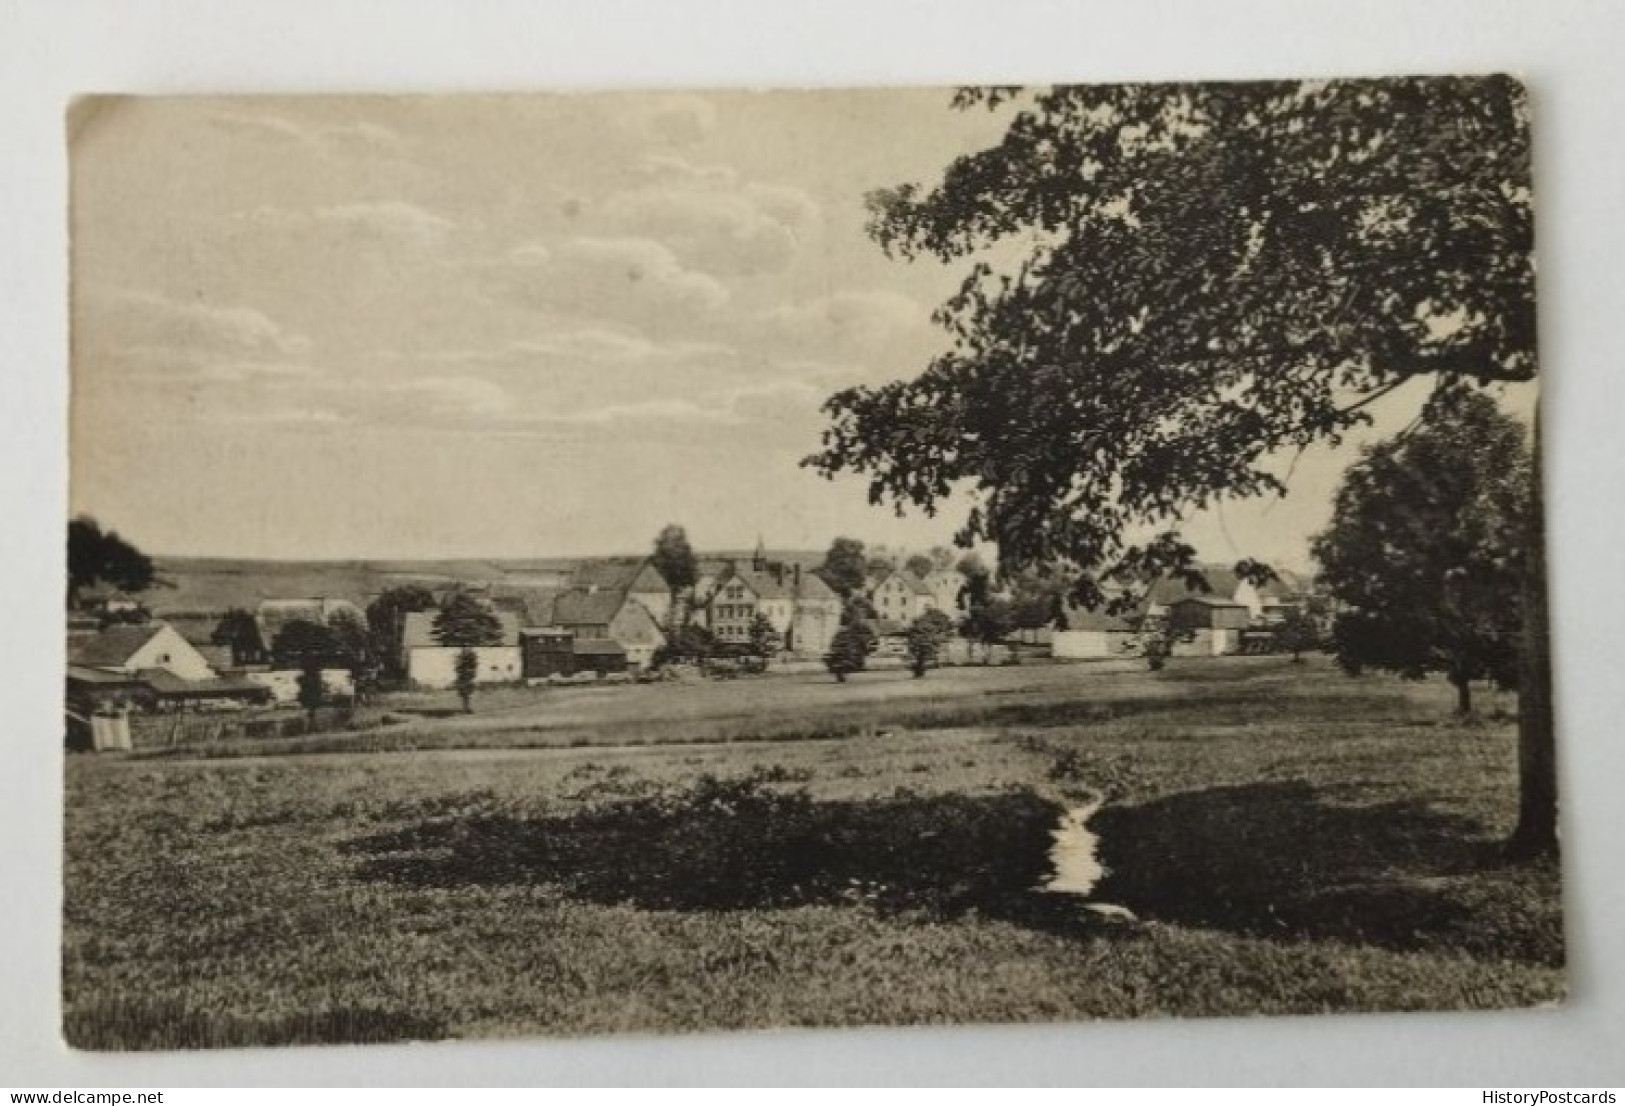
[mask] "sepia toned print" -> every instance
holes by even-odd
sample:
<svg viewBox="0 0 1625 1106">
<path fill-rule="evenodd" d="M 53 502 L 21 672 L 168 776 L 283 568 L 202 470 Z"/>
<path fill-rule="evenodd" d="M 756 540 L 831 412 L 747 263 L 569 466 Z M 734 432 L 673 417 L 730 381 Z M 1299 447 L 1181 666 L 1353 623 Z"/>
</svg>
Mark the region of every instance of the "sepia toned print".
<svg viewBox="0 0 1625 1106">
<path fill-rule="evenodd" d="M 700 1030 L 1521 1007 L 1560 1002 L 1565 984 L 1538 445 L 1529 102 L 1516 80 L 1495 76 L 1021 88 L 562 95 L 86 97 L 72 108 L 72 517 L 68 525 L 63 1032 L 74 1048 L 127 1050 Z"/>
</svg>

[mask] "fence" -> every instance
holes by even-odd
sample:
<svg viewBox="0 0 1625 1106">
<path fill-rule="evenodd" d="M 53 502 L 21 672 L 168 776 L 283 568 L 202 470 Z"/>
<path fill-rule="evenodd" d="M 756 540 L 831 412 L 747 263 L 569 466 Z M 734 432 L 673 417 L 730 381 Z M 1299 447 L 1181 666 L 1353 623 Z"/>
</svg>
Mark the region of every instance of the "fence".
<svg viewBox="0 0 1625 1106">
<path fill-rule="evenodd" d="M 289 738 L 348 726 L 354 711 L 345 708 L 322 708 L 317 712 L 314 725 L 306 713 L 227 717 L 199 717 L 195 715 L 135 715 L 130 718 L 131 741 L 136 749 L 160 748 L 244 739 L 270 739 Z"/>
</svg>

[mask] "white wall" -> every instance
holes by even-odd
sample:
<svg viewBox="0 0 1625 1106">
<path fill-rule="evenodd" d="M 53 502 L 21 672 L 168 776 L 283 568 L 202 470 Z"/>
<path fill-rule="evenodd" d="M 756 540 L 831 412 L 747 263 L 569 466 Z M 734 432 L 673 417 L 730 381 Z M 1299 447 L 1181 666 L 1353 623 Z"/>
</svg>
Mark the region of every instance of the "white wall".
<svg viewBox="0 0 1625 1106">
<path fill-rule="evenodd" d="M 408 660 L 408 677 L 414 685 L 425 688 L 446 689 L 454 686 L 456 679 L 456 658 L 463 650 L 456 647 L 435 646 L 411 649 Z M 521 649 L 517 646 L 489 646 L 472 649 L 478 660 L 476 684 L 518 682 L 522 676 Z"/>
<path fill-rule="evenodd" d="M 1085 630 L 1081 631 L 1055 631 L 1052 636 L 1052 655 L 1059 659 L 1092 659 L 1125 656 L 1133 641 L 1134 634 L 1118 631 Z"/>
<path fill-rule="evenodd" d="M 298 683 L 301 672 L 293 669 L 254 671 L 244 673 L 245 679 L 270 689 L 273 701 L 279 704 L 295 703 L 298 699 Z M 353 698 L 354 687 L 350 671 L 342 668 L 323 669 L 322 676 L 325 693 L 332 698 Z"/>
<path fill-rule="evenodd" d="M 155 668 L 167 671 L 184 680 L 206 680 L 216 675 L 205 658 L 175 630 L 166 624 L 130 657 L 122 668 L 127 672 Z"/>
</svg>

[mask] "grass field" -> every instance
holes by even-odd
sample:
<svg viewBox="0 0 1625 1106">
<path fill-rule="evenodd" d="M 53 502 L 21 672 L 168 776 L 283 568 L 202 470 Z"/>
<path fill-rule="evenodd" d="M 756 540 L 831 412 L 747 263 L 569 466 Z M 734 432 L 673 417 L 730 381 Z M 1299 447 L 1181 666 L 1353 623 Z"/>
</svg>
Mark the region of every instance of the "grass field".
<svg viewBox="0 0 1625 1106">
<path fill-rule="evenodd" d="M 864 677 L 845 687 L 802 678 L 513 700 L 473 719 L 425 719 L 393 753 L 325 745 L 320 755 L 214 758 L 71 757 L 67 766 L 64 1033 L 79 1048 L 149 1048 L 725 1028 L 1485 1007 L 1550 1003 L 1563 995 L 1561 906 L 1556 866 L 1509 866 L 1495 850 L 1515 812 L 1514 735 L 1510 723 L 1451 724 L 1447 688 L 1338 674 L 1271 658 L 1110 675 L 1061 666 Z M 1043 893 L 1051 831 L 1065 806 L 1087 791 L 1107 798 L 1094 822 L 1108 874 L 1093 898 L 1132 909 L 1138 923 L 1108 925 L 1068 896 Z M 750 717 L 775 741 L 747 741 Z"/>
</svg>

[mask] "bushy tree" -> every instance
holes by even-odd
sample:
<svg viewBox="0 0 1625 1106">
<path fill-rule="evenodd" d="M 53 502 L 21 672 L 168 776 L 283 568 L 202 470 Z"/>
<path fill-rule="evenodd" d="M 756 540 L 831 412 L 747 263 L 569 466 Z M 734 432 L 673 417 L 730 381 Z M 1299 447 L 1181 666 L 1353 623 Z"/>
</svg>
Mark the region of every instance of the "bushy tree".
<svg viewBox="0 0 1625 1106">
<path fill-rule="evenodd" d="M 377 688 L 380 666 L 373 648 L 371 636 L 361 616 L 350 610 L 340 608 L 328 617 L 327 626 L 333 636 L 339 658 L 350 674 L 356 701 L 367 702 Z"/>
<path fill-rule="evenodd" d="M 1299 604 L 1288 608 L 1281 622 L 1275 629 L 1276 647 L 1291 653 L 1295 663 L 1301 663 L 1303 653 L 1320 649 L 1324 644 L 1320 622 L 1312 611 L 1305 605 Z"/>
<path fill-rule="evenodd" d="M 838 682 L 844 682 L 849 674 L 863 671 L 873 647 L 873 634 L 864 622 L 852 622 L 840 627 L 831 640 L 829 651 L 824 658 L 827 669 L 834 675 Z"/>
<path fill-rule="evenodd" d="M 696 558 L 684 528 L 674 523 L 664 527 L 656 538 L 651 562 L 669 587 L 672 613 L 678 612 L 680 594 L 692 588 L 698 579 L 698 567 Z"/>
<path fill-rule="evenodd" d="M 766 614 L 758 613 L 753 619 L 750 627 L 748 648 L 750 655 L 764 659 L 769 659 L 778 653 L 782 647 L 782 637 Z"/>
<path fill-rule="evenodd" d="M 456 590 L 449 593 L 441 604 L 434 620 L 432 631 L 435 640 L 442 646 L 468 648 L 501 645 L 503 637 L 502 623 L 488 604 L 470 592 Z"/>
<path fill-rule="evenodd" d="M 907 631 L 907 647 L 914 678 L 922 678 L 929 667 L 937 662 L 942 648 L 953 635 L 954 625 L 947 615 L 935 609 L 926 612 L 913 621 Z"/>
<path fill-rule="evenodd" d="M 378 595 L 366 608 L 366 616 L 374 654 L 389 674 L 397 677 L 403 675 L 402 637 L 405 615 L 409 613 L 435 610 L 438 605 L 434 595 L 428 588 L 420 585 L 405 585 L 387 589 Z"/>
<path fill-rule="evenodd" d="M 1412 432 L 1368 448 L 1343 477 L 1330 527 L 1313 541 L 1312 551 L 1321 568 L 1319 584 L 1344 606 L 1333 626 L 1334 645 L 1341 665 L 1353 672 L 1376 667 L 1411 678 L 1442 672 L 1456 689 L 1461 713 L 1471 710 L 1471 682 L 1487 678 L 1507 687 L 1517 682 L 1522 620 L 1519 585 L 1524 562 L 1532 462 L 1524 428 L 1483 395 L 1467 395 Z"/>
<path fill-rule="evenodd" d="M 844 598 L 863 592 L 867 583 L 868 565 L 863 541 L 838 536 L 832 543 L 818 571 L 827 584 Z"/>
<path fill-rule="evenodd" d="M 710 631 L 698 623 L 688 622 L 677 627 L 668 637 L 666 643 L 657 650 L 654 661 L 657 667 L 674 662 L 704 663 L 717 651 L 717 643 Z"/>
<path fill-rule="evenodd" d="M 271 646 L 273 662 L 279 668 L 298 668 L 302 670 L 311 662 L 320 667 L 342 662 L 342 653 L 333 632 L 324 624 L 304 619 L 295 619 L 284 624 L 274 637 Z"/>
<path fill-rule="evenodd" d="M 1179 534 L 1183 514 L 1226 498 L 1285 492 L 1271 455 L 1331 439 L 1369 419 L 1368 407 L 1419 376 L 1448 393 L 1472 382 L 1529 380 L 1536 373 L 1528 100 L 1517 81 L 1499 76 L 961 90 L 955 108 L 1011 112 L 1001 141 L 952 162 L 933 189 L 909 183 L 872 194 L 870 233 L 895 258 L 974 259 L 959 289 L 936 313 L 955 343 L 915 378 L 831 395 L 823 450 L 806 461 L 825 475 L 866 473 L 871 501 L 933 510 L 955 492 L 975 498 L 958 541 L 994 541 L 1005 568 L 1061 562 L 1074 567 L 1073 597 L 1088 606 L 1126 611 L 1137 596 L 1107 594 L 1114 579 L 1148 580 L 1193 569 L 1196 551 Z M 1516 852 L 1556 850 L 1555 772 L 1537 510 L 1521 582 L 1528 619 L 1520 730 L 1521 793 Z"/>
<path fill-rule="evenodd" d="M 922 580 L 929 576 L 935 569 L 935 564 L 931 556 L 916 553 L 908 557 L 905 566 L 906 570 Z"/>
<path fill-rule="evenodd" d="M 77 605 L 82 590 L 103 582 L 131 594 L 147 590 L 156 583 L 155 568 L 150 558 L 124 539 L 115 531 L 104 531 L 93 517 L 82 516 L 69 521 L 67 533 L 69 600 Z"/>
<path fill-rule="evenodd" d="M 464 713 L 472 713 L 471 703 L 477 683 L 479 663 L 475 649 L 465 647 L 457 654 L 454 664 L 454 687 L 461 701 Z"/>
<path fill-rule="evenodd" d="M 211 635 L 211 644 L 230 648 L 234 665 L 257 664 L 263 662 L 268 652 L 258 621 L 252 613 L 242 608 L 231 608 L 225 612 Z"/>
</svg>

